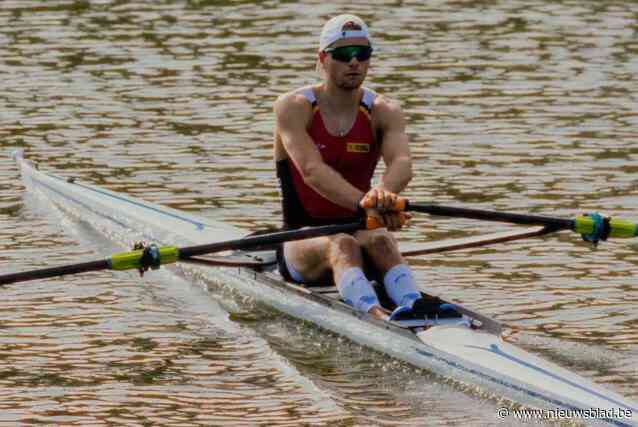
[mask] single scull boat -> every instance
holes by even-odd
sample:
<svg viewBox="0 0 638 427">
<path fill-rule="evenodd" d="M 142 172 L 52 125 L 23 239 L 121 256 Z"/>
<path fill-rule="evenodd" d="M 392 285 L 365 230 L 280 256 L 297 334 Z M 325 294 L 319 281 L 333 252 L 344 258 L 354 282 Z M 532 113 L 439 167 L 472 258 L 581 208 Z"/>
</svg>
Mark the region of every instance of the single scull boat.
<svg viewBox="0 0 638 427">
<path fill-rule="evenodd" d="M 377 320 L 366 314 L 356 312 L 349 306 L 341 302 L 334 286 L 305 287 L 285 282 L 274 269 L 274 252 L 267 250 L 235 253 L 225 258 L 201 258 L 179 266 L 186 274 L 223 284 L 294 317 L 308 321 L 360 344 L 465 384 L 471 384 L 523 405 L 539 408 L 595 411 L 597 420 L 620 426 L 638 425 L 638 404 L 593 382 L 504 341 L 500 336 L 501 327 L 497 322 L 463 307 L 463 319 L 429 319 L 426 323 L 392 322 Z M 41 171 L 17 152 L 15 157 L 27 189 L 41 195 L 67 213 L 110 235 L 117 233 L 130 241 L 143 239 L 164 245 L 187 244 L 201 244 L 239 238 L 247 235 L 246 231 L 230 225 L 161 206 Z M 519 233 L 519 237 L 543 234 L 548 231 L 541 228 Z M 494 236 L 493 241 L 506 241 L 518 237 L 508 234 Z M 436 253 L 438 245 L 433 245 L 429 250 Z M 409 248 L 405 253 L 420 253 Z"/>
</svg>

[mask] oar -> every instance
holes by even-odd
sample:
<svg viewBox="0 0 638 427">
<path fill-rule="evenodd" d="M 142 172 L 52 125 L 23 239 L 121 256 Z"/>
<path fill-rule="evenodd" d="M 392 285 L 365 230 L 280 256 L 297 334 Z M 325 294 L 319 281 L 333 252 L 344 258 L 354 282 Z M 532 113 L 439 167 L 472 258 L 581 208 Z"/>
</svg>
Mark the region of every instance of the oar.
<svg viewBox="0 0 638 427">
<path fill-rule="evenodd" d="M 378 226 L 373 220 L 369 219 L 344 224 L 320 226 L 296 230 L 283 231 L 246 237 L 239 239 L 179 248 L 170 246 L 162 247 L 151 246 L 145 250 L 136 250 L 115 254 L 106 259 L 50 268 L 0 275 L 0 286 L 18 282 L 55 277 L 64 275 L 103 270 L 120 270 L 157 268 L 161 265 L 172 263 L 196 256 L 230 250 L 244 250 L 264 245 L 279 244 L 288 241 L 292 241 L 340 233 L 350 233 L 362 229 L 372 229 Z"/>
<path fill-rule="evenodd" d="M 584 215 L 571 219 L 567 219 L 545 216 L 494 211 L 423 203 L 415 203 L 399 197 L 395 206 L 397 211 L 409 211 L 425 213 L 432 215 L 464 218 L 480 220 L 503 222 L 525 225 L 542 225 L 553 230 L 571 230 L 582 235 L 586 239 L 591 241 L 604 240 L 608 237 L 630 238 L 638 236 L 638 225 L 629 221 L 624 220 L 604 218 L 599 214 L 595 213 Z"/>
</svg>

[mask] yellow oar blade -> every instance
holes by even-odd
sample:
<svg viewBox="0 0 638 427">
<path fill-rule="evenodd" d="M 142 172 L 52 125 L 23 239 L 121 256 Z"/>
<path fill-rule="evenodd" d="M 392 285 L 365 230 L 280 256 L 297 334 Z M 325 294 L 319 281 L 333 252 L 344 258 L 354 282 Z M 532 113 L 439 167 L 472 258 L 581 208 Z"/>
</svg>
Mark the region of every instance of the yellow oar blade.
<svg viewBox="0 0 638 427">
<path fill-rule="evenodd" d="M 125 270 L 144 268 L 145 266 L 142 260 L 144 254 L 143 250 L 132 251 L 119 253 L 112 255 L 110 259 L 111 265 L 111 269 L 120 271 Z M 159 265 L 163 265 L 177 262 L 179 258 L 179 249 L 176 247 L 167 247 L 159 247 Z"/>
<path fill-rule="evenodd" d="M 638 236 L 638 225 L 629 221 L 617 219 L 610 219 L 609 224 L 610 228 L 609 233 L 609 237 L 616 238 L 630 238 Z M 580 216 L 575 219 L 574 231 L 578 233 L 587 235 L 592 234 L 595 230 L 595 219 L 589 216 Z"/>
</svg>

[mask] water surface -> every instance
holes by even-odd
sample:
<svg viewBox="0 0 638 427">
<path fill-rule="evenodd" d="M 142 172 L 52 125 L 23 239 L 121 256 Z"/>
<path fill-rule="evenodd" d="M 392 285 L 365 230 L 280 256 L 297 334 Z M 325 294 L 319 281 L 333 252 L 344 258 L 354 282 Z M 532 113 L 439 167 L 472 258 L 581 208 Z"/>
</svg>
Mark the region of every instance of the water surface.
<svg viewBox="0 0 638 427">
<path fill-rule="evenodd" d="M 117 191 L 254 230 L 280 225 L 280 210 L 272 157 L 272 103 L 279 94 L 316 81 L 314 54 L 321 23 L 345 9 L 318 1 L 4 1 L 0 5 L 0 242 L 0 271 L 5 272 L 102 256 L 119 248 L 26 196 L 8 153 L 18 146 L 45 168 Z M 20 424 L 101 425 L 471 425 L 518 424 L 496 419 L 498 400 L 365 349 L 247 301 L 227 301 L 165 271 L 138 278 L 133 274 L 108 272 L 6 287 L 0 302 L 0 422 Z M 350 10 L 369 21 L 377 45 L 368 86 L 398 100 L 407 114 L 416 175 L 406 194 L 413 199 L 569 217 L 592 210 L 638 220 L 635 174 L 638 170 L 637 58 L 638 6 L 633 2 L 532 1 L 466 2 L 443 0 L 423 2 L 349 2 Z M 422 288 L 454 298 L 507 324 L 507 339 L 638 400 L 638 294 L 636 241 L 609 241 L 594 249 L 571 234 L 559 235 L 413 260 Z M 418 216 L 400 238 L 410 241 L 425 241 L 502 230 L 504 225 Z"/>
</svg>

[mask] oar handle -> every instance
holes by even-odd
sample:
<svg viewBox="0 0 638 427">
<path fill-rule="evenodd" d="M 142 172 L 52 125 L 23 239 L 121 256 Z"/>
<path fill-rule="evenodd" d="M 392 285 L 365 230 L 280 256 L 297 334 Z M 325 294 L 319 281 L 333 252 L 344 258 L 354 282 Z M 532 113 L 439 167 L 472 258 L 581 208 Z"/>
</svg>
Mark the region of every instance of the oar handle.
<svg viewBox="0 0 638 427">
<path fill-rule="evenodd" d="M 367 217 L 366 218 L 366 229 L 369 230 L 385 227 L 385 226 L 374 217 L 369 216 Z M 399 215 L 400 225 L 403 226 L 406 224 L 409 218 L 408 215 L 403 212 L 399 212 Z"/>
<path fill-rule="evenodd" d="M 404 198 L 397 198 L 393 208 L 392 209 L 393 211 L 397 211 L 401 212 L 410 210 L 408 208 L 409 204 L 408 200 Z M 369 209 L 374 207 L 373 201 L 367 198 L 363 200 L 363 204 L 362 207 L 365 209 Z"/>
</svg>

